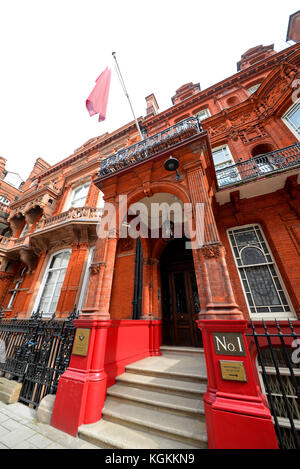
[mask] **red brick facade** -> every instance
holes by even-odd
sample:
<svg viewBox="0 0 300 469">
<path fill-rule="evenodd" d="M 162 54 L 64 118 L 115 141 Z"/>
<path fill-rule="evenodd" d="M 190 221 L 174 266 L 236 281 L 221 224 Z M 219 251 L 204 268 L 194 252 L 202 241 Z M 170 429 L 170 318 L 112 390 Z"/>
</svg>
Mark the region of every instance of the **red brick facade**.
<svg viewBox="0 0 300 469">
<path fill-rule="evenodd" d="M 260 387 L 255 361 L 257 352 L 247 334 L 248 320 L 266 319 L 283 321 L 300 318 L 300 46 L 299 42 L 277 53 L 272 45 L 253 47 L 242 55 L 234 75 L 204 90 L 199 84 L 188 83 L 180 87 L 172 97 L 172 106 L 161 112 L 153 93 L 146 97 L 146 115 L 138 120 L 145 139 L 141 141 L 134 121 L 115 131 L 91 139 L 62 161 L 52 166 L 40 158 L 35 163 L 29 178 L 17 188 L 6 181 L 5 160 L 0 158 L 0 293 L 0 305 L 5 317 L 27 317 L 39 309 L 44 317 L 65 317 L 75 308 L 81 312 L 74 326 L 90 330 L 86 355 L 72 353 L 69 365 L 60 378 L 51 424 L 76 436 L 79 425 L 97 422 L 101 417 L 107 389 L 129 364 L 146 357 L 161 355 L 161 344 L 204 348 L 207 367 L 208 385 L 204 400 L 209 448 L 277 447 L 271 415 Z M 247 345 L 243 356 L 237 356 L 245 368 L 248 379 L 234 383 L 221 377 L 219 360 L 211 338 L 216 331 L 239 334 Z M 161 214 L 148 211 L 160 204 L 178 209 L 177 214 L 171 210 L 167 219 L 160 219 Z M 295 38 L 298 13 L 290 19 L 289 36 Z M 184 249 L 193 231 L 197 242 L 192 238 L 191 249 Z M 149 223 L 155 221 L 157 230 L 150 231 Z M 132 234 L 137 224 L 139 237 Z"/>
<path fill-rule="evenodd" d="M 135 284 L 136 240 L 111 238 L 97 240 L 97 225 L 102 206 L 100 188 L 106 202 L 112 202 L 118 211 L 118 195 L 127 195 L 129 204 L 161 194 L 171 194 L 184 203 L 206 203 L 205 224 L 206 247 L 196 250 L 193 254 L 200 306 L 200 316 L 210 318 L 218 317 L 249 318 L 249 311 L 227 233 L 228 229 L 257 224 L 261 227 L 279 272 L 293 310 L 291 317 L 299 316 L 300 286 L 299 252 L 300 243 L 299 136 L 282 117 L 294 104 L 295 80 L 299 79 L 300 48 L 298 43 L 278 53 L 272 47 L 258 46 L 246 52 L 238 63 L 238 73 L 205 90 L 191 83 L 181 86 L 172 98 L 173 106 L 159 113 L 154 95 L 147 96 L 147 115 L 139 120 L 145 136 L 149 138 L 200 112 L 203 129 L 198 135 L 188 135 L 180 142 L 174 142 L 148 160 L 128 167 L 101 178 L 98 174 L 100 162 L 108 156 L 116 154 L 122 148 L 130 148 L 140 141 L 133 121 L 112 133 L 92 139 L 58 164 L 51 166 L 39 158 L 28 179 L 20 190 L 12 190 L 19 199 L 10 201 L 8 221 L 12 232 L 12 238 L 3 237 L 0 244 L 1 256 L 0 298 L 6 316 L 29 316 L 39 305 L 38 300 L 51 256 L 56 252 L 69 249 L 71 253 L 62 284 L 54 295 L 56 316 L 64 316 L 81 301 L 83 284 L 87 285 L 84 304 L 79 305 L 84 313 L 91 313 L 116 320 L 131 319 Z M 141 318 L 162 319 L 160 258 L 167 244 L 162 239 L 141 239 L 143 249 Z M 232 183 L 218 186 L 212 151 L 223 146 L 228 148 L 237 172 L 260 155 L 267 155 L 293 146 L 293 164 L 274 167 L 270 174 L 243 175 Z M 180 161 L 179 171 L 183 177 L 181 181 L 174 181 L 174 174 L 165 171 L 164 161 L 171 155 Z M 80 205 L 70 203 L 78 187 L 89 186 Z M 95 247 L 95 252 L 87 280 L 87 264 L 90 247 Z M 26 223 L 28 231 L 20 237 Z"/>
</svg>

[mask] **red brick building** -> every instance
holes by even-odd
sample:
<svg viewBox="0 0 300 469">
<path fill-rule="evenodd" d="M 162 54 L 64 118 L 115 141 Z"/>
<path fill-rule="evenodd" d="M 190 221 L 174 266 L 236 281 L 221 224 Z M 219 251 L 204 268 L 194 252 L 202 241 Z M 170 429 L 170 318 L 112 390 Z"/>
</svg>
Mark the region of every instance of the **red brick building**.
<svg viewBox="0 0 300 469">
<path fill-rule="evenodd" d="M 290 18 L 288 37 L 294 44 L 280 52 L 275 51 L 273 45 L 253 47 L 242 55 L 235 74 L 203 91 L 199 84 L 187 83 L 178 89 L 172 98 L 172 106 L 161 113 L 154 95 L 146 97 L 146 115 L 138 119 L 145 138 L 141 142 L 134 121 L 110 134 L 105 134 L 90 140 L 63 161 L 53 166 L 38 158 L 28 180 L 15 193 L 5 188 L 1 180 L 1 196 L 10 200 L 8 221 L 12 237 L 2 235 L 0 240 L 1 270 L 1 301 L 6 317 L 28 316 L 39 308 L 46 317 L 63 317 L 76 306 L 81 312 L 78 327 L 91 329 L 106 347 L 105 357 L 93 351 L 94 369 L 106 370 L 105 385 L 100 385 L 103 401 L 107 389 L 127 364 L 150 355 L 160 355 L 160 344 L 190 347 L 202 347 L 202 339 L 196 320 L 296 320 L 300 318 L 300 91 L 300 53 L 297 13 Z M 185 249 L 183 240 L 166 235 L 158 220 L 156 238 L 145 228 L 138 240 L 130 236 L 130 226 L 136 214 L 127 210 L 138 201 L 148 208 L 155 204 L 189 204 L 192 208 L 192 216 L 187 223 L 190 229 L 198 230 L 195 206 L 201 205 L 203 245 L 195 249 Z M 81 390 L 78 394 L 79 409 L 75 427 L 96 420 L 90 407 L 96 398 L 92 391 L 89 405 Z M 60 388 L 58 410 L 67 404 L 61 396 L 75 378 L 68 371 Z M 73 356 L 70 369 L 80 371 L 87 381 L 87 363 Z M 119 225 L 110 225 L 103 202 L 114 207 Z M 169 157 L 179 160 L 178 172 L 165 170 Z M 103 215 L 108 232 L 107 237 L 99 237 L 99 221 Z M 174 233 L 178 227 L 178 220 L 171 212 L 168 227 Z M 58 409 L 54 415 L 55 425 L 73 433 L 57 419 Z M 101 407 L 99 403 L 96 415 L 101 418 Z M 125 208 L 120 197 L 128 198 Z M 67 410 L 64 418 L 72 420 Z"/>
</svg>

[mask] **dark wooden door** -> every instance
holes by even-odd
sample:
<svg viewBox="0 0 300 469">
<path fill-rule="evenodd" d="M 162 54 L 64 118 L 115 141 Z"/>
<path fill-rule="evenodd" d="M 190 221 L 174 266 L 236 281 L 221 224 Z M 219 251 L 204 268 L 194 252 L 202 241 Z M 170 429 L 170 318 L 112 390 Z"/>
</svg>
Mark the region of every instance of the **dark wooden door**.
<svg viewBox="0 0 300 469">
<path fill-rule="evenodd" d="M 167 290 L 168 300 L 164 307 L 169 309 L 163 317 L 164 343 L 179 346 L 202 346 L 200 331 L 197 328 L 196 321 L 199 310 L 199 302 L 195 274 L 193 270 L 185 270 L 183 269 L 168 273 L 168 288 Z"/>
<path fill-rule="evenodd" d="M 185 249 L 185 239 L 177 239 L 170 242 L 163 254 L 161 260 L 161 277 L 163 321 L 163 343 L 166 345 L 202 347 L 202 343 L 201 334 L 196 323 L 197 316 L 200 311 L 198 292 L 192 254 L 191 250 Z"/>
</svg>

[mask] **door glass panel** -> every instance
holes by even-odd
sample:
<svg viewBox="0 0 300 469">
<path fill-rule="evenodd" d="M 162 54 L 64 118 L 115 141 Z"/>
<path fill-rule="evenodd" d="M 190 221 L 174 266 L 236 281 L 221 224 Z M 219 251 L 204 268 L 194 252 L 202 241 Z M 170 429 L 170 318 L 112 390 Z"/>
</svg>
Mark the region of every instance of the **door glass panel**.
<svg viewBox="0 0 300 469">
<path fill-rule="evenodd" d="M 198 293 L 198 288 L 197 286 L 195 273 L 192 271 L 188 274 L 190 274 L 190 278 L 192 291 L 192 296 L 194 307 L 194 311 L 195 313 L 199 313 L 200 311 L 200 305 Z"/>
<path fill-rule="evenodd" d="M 176 307 L 176 312 L 179 317 L 185 314 L 187 310 L 187 305 L 186 290 L 185 285 L 184 274 L 185 273 L 182 272 L 178 273 L 174 273 L 174 285 L 175 289 Z"/>
</svg>

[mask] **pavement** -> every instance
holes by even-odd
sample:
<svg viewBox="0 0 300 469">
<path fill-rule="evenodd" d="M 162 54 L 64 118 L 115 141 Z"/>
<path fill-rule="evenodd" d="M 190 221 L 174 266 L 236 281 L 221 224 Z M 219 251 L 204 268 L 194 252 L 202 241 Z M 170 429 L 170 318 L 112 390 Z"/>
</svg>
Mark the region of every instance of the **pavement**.
<svg viewBox="0 0 300 469">
<path fill-rule="evenodd" d="M 36 415 L 36 411 L 21 403 L 16 403 L 8 405 L 0 402 L 0 449 L 73 449 L 100 449 L 99 447 L 89 443 L 86 441 L 77 437 L 73 437 L 49 425 L 38 421 Z"/>
</svg>

